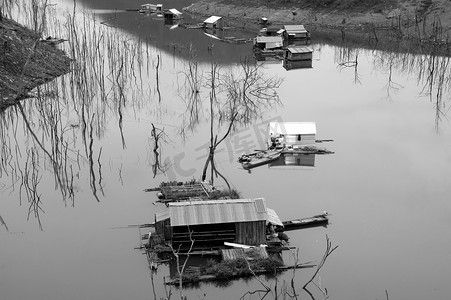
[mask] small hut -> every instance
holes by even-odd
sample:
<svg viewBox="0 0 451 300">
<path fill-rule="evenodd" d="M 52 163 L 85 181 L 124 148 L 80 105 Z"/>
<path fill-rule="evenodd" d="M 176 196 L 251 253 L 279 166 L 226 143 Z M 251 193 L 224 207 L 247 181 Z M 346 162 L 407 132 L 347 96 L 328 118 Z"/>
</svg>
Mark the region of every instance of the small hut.
<svg viewBox="0 0 451 300">
<path fill-rule="evenodd" d="M 310 34 L 309 31 L 307 31 L 303 25 L 284 25 L 284 38 L 289 40 L 292 39 L 306 39 L 310 38 Z"/>
<path fill-rule="evenodd" d="M 162 13 L 163 11 L 163 5 L 161 4 L 152 4 L 148 3 L 146 4 L 142 4 L 140 9 L 139 12 L 142 13 L 150 14 L 151 13 Z"/>
<path fill-rule="evenodd" d="M 203 21 L 203 24 L 205 28 L 216 29 L 222 29 L 224 26 L 224 20 L 222 17 L 216 16 L 212 16 Z"/>
<path fill-rule="evenodd" d="M 273 144 L 274 140 L 278 140 L 282 147 L 291 147 L 295 148 L 301 146 L 312 144 L 316 143 L 316 124 L 313 122 L 270 122 L 268 131 L 269 137 L 268 141 L 269 145 Z"/>
<path fill-rule="evenodd" d="M 166 209 L 156 214 L 155 227 L 156 236 L 161 236 L 167 242 L 171 242 L 174 249 L 189 249 L 192 239 L 194 242 L 193 250 L 212 250 L 224 248 L 224 242 L 229 242 L 254 246 L 266 243 L 266 227 L 268 223 L 279 225 L 283 225 L 276 213 L 267 207 L 264 198 L 257 198 L 255 199 L 243 199 L 213 200 L 178 202 L 170 203 Z"/>
<path fill-rule="evenodd" d="M 164 19 L 167 20 L 175 20 L 182 19 L 183 17 L 183 13 L 174 8 L 163 11 L 164 12 Z"/>
</svg>

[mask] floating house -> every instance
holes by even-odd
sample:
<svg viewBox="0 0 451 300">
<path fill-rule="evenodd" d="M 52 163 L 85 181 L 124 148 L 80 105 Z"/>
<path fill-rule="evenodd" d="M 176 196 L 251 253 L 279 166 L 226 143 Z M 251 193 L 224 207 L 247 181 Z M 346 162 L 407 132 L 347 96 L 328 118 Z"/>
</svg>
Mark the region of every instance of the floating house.
<svg viewBox="0 0 451 300">
<path fill-rule="evenodd" d="M 155 13 L 162 13 L 163 11 L 163 5 L 161 4 L 152 4 L 148 3 L 146 4 L 142 4 L 140 9 L 139 12 L 142 13 L 148 13 L 146 14 Z"/>
<path fill-rule="evenodd" d="M 194 244 L 192 250 L 215 250 L 224 248 L 224 242 L 256 246 L 262 244 L 266 244 L 266 228 L 269 223 L 276 225 L 282 226 L 282 223 L 274 210 L 267 208 L 264 198 L 257 198 L 255 199 L 243 199 L 213 200 L 178 202 L 169 203 L 166 209 L 157 213 L 155 217 L 155 236 L 166 243 L 171 243 L 174 249 L 189 249 L 193 240 Z"/>
<path fill-rule="evenodd" d="M 310 34 L 309 31 L 307 31 L 303 25 L 284 25 L 283 30 L 284 28 L 284 32 L 283 34 L 285 39 L 306 39 L 310 38 Z"/>
<path fill-rule="evenodd" d="M 272 25 L 263 28 L 259 31 L 259 35 L 262 36 L 282 36 L 282 35 L 284 31 L 283 26 L 279 25 Z"/>
<path fill-rule="evenodd" d="M 224 26 L 224 20 L 222 17 L 218 16 L 212 16 L 203 21 L 203 24 L 205 28 L 218 29 L 222 29 Z"/>
<path fill-rule="evenodd" d="M 312 60 L 313 53 L 313 49 L 311 47 L 305 46 L 291 46 L 287 47 L 284 53 L 284 59 L 289 60 L 295 61 L 306 60 Z"/>
<path fill-rule="evenodd" d="M 270 149 L 275 147 L 280 148 L 290 147 L 295 148 L 316 143 L 316 124 L 313 122 L 270 122 L 268 126 L 268 145 Z"/>
<path fill-rule="evenodd" d="M 178 20 L 183 18 L 183 13 L 174 8 L 173 9 L 169 9 L 164 11 L 164 19 L 167 20 Z"/>
<path fill-rule="evenodd" d="M 254 40 L 254 49 L 257 50 L 273 50 L 282 49 L 283 43 L 282 37 L 280 36 L 257 36 Z"/>
</svg>

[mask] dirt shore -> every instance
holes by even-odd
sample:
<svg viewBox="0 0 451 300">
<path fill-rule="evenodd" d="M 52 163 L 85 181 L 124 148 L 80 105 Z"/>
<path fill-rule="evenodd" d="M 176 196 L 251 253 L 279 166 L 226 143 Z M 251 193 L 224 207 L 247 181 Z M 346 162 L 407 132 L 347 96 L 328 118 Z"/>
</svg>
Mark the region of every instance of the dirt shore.
<svg viewBox="0 0 451 300">
<path fill-rule="evenodd" d="M 246 6 L 244 2 L 238 5 L 233 1 L 223 1 L 219 0 L 213 1 L 201 0 L 184 9 L 188 12 L 203 16 L 209 16 L 213 15 L 222 16 L 235 24 L 237 23 L 246 28 L 251 29 L 256 27 L 262 17 L 266 17 L 270 23 L 277 24 L 303 24 L 309 26 L 332 28 L 359 29 L 371 27 L 376 27 L 380 28 L 397 26 L 401 20 L 405 26 L 420 26 L 423 28 L 423 21 L 425 21 L 425 27 L 429 28 L 435 24 L 440 24 L 443 33 L 447 36 L 451 29 L 451 0 L 424 0 L 420 1 L 408 0 L 399 0 L 395 6 L 379 9 L 368 9 L 364 11 L 353 10 L 355 11 L 324 8 L 319 9 L 294 7 L 285 7 L 271 8 L 266 6 L 253 4 L 252 6 Z"/>
<path fill-rule="evenodd" d="M 22 99 L 33 97 L 27 94 L 36 87 L 70 71 L 70 60 L 64 52 L 51 45 L 47 40 L 43 40 L 39 33 L 29 29 L 10 19 L 3 17 L 0 20 L 0 111 Z"/>
</svg>

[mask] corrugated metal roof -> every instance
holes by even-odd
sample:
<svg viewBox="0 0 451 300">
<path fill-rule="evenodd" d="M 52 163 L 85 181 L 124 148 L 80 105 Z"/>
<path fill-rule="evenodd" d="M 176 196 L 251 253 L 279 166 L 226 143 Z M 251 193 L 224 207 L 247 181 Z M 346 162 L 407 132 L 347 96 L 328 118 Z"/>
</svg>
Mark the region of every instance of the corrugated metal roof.
<svg viewBox="0 0 451 300">
<path fill-rule="evenodd" d="M 168 9 L 168 11 L 175 15 L 179 15 L 178 16 L 182 15 L 182 12 L 181 12 L 174 8 L 170 9 Z"/>
<path fill-rule="evenodd" d="M 287 50 L 292 53 L 309 53 L 313 52 L 313 49 L 311 47 L 305 46 L 290 46 L 292 47 L 287 47 Z"/>
<path fill-rule="evenodd" d="M 303 25 L 284 25 L 284 29 L 290 34 L 291 33 L 307 33 L 307 31 Z"/>
<path fill-rule="evenodd" d="M 212 16 L 210 17 L 205 20 L 204 19 L 204 23 L 212 24 L 216 22 L 223 17 L 217 16 Z"/>
<path fill-rule="evenodd" d="M 169 218 L 169 209 L 167 208 L 163 210 L 156 213 L 155 218 L 157 223 L 158 222 Z"/>
<path fill-rule="evenodd" d="M 316 134 L 316 123 L 312 122 L 270 122 L 269 125 L 269 134 L 277 135 L 280 134 Z"/>
<path fill-rule="evenodd" d="M 256 42 L 259 43 L 281 43 L 281 45 L 283 41 L 281 36 L 257 36 L 256 38 Z"/>
<path fill-rule="evenodd" d="M 264 198 L 258 198 L 256 199 L 244 199 L 222 200 L 187 201 L 170 203 L 167 209 L 161 212 L 156 215 L 157 221 L 159 221 L 170 218 L 171 222 L 171 226 L 178 226 L 223 223 L 242 222 L 269 220 Z"/>
<path fill-rule="evenodd" d="M 272 209 L 271 208 L 267 208 L 267 213 L 268 217 L 267 221 L 270 223 L 281 226 L 283 226 L 283 224 L 276 212 Z"/>
</svg>

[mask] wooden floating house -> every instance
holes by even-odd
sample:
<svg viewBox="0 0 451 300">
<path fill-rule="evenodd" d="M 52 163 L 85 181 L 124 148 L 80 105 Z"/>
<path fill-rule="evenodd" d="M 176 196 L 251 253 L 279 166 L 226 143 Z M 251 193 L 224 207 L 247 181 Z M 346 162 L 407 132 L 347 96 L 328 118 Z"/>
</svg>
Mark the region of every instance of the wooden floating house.
<svg viewBox="0 0 451 300">
<path fill-rule="evenodd" d="M 295 148 L 311 144 L 315 144 L 316 140 L 316 123 L 312 122 L 270 122 L 268 126 L 268 143 L 269 148 L 281 148 L 290 147 Z"/>
<path fill-rule="evenodd" d="M 257 36 L 254 40 L 254 50 L 267 51 L 272 51 L 281 50 L 283 46 L 283 41 L 281 36 Z"/>
<path fill-rule="evenodd" d="M 268 222 L 275 225 L 283 226 L 275 211 L 267 207 L 264 198 L 257 198 L 255 199 L 239 199 L 195 201 L 177 202 L 169 203 L 166 209 L 157 213 L 155 217 L 155 236 L 166 243 L 171 243 L 174 249 L 189 249 L 191 245 L 191 241 L 194 241 L 193 250 L 216 250 L 224 248 L 224 242 L 234 243 L 255 246 L 262 244 L 266 244 L 266 230 Z"/>
<path fill-rule="evenodd" d="M 288 47 L 287 47 L 284 53 L 284 59 L 294 61 L 302 61 L 307 60 L 311 61 L 312 59 L 313 54 L 313 50 L 311 47 L 305 46 L 290 46 Z"/>
<path fill-rule="evenodd" d="M 310 35 L 309 31 L 307 31 L 303 25 L 284 25 L 283 30 L 284 28 L 284 30 L 283 34 L 285 39 L 291 40 L 298 39 L 309 39 Z"/>
<path fill-rule="evenodd" d="M 148 3 L 146 4 L 142 4 L 140 9 L 139 12 L 142 13 L 150 14 L 151 13 L 163 13 L 163 5 L 161 4 L 152 4 Z"/>
<path fill-rule="evenodd" d="M 183 13 L 174 8 L 163 11 L 165 12 L 164 13 L 164 19 L 167 20 L 178 20 L 183 18 Z"/>
<path fill-rule="evenodd" d="M 224 27 L 224 20 L 222 17 L 218 16 L 212 16 L 203 21 L 203 24 L 205 28 L 216 29 L 223 29 Z"/>
</svg>

